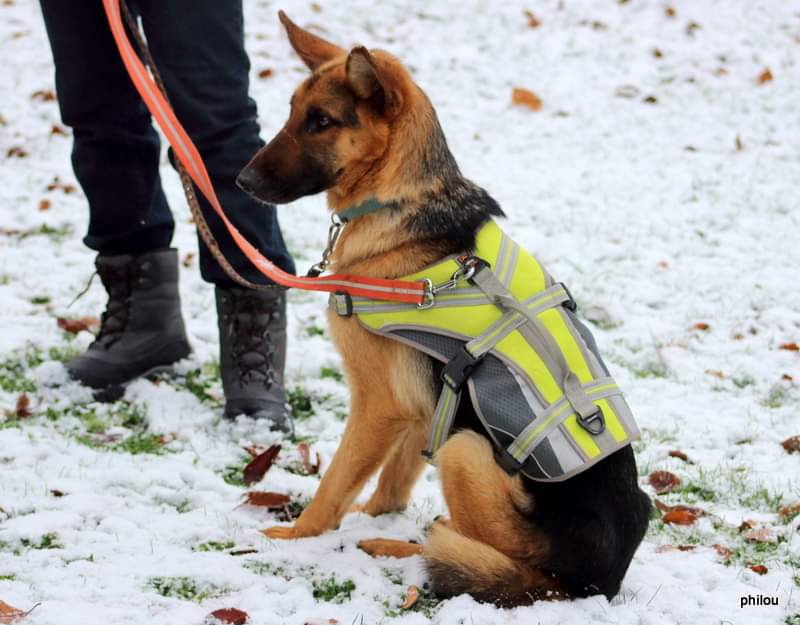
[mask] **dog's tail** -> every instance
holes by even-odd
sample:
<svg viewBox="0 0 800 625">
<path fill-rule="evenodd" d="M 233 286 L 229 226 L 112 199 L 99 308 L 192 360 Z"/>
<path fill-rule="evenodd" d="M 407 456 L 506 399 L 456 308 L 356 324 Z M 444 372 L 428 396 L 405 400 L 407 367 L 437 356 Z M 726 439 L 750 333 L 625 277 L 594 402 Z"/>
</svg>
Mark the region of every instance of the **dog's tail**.
<svg viewBox="0 0 800 625">
<path fill-rule="evenodd" d="M 424 550 L 424 559 L 433 590 L 438 596 L 447 597 L 467 593 L 478 601 L 495 604 L 501 607 L 510 607 L 529 604 L 536 600 L 554 600 L 567 598 L 564 586 L 556 576 L 509 557 L 489 545 L 465 536 L 446 526 L 435 524 L 428 535 Z"/>
</svg>

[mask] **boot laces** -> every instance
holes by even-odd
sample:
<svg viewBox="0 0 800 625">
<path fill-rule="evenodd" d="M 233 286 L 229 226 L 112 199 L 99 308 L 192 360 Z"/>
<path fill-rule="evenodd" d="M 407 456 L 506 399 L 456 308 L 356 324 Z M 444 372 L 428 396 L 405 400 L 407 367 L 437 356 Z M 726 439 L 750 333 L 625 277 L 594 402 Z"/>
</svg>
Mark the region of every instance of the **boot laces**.
<svg viewBox="0 0 800 625">
<path fill-rule="evenodd" d="M 100 344 L 108 348 L 120 338 L 128 323 L 129 317 L 129 301 L 131 290 L 132 266 L 126 265 L 117 267 L 100 265 L 97 270 L 109 297 L 105 310 L 102 314 L 100 328 L 93 344 Z"/>
<path fill-rule="evenodd" d="M 231 353 L 239 374 L 238 381 L 242 387 L 251 382 L 261 381 L 268 390 L 276 381 L 273 361 L 275 350 L 269 329 L 269 325 L 275 313 L 275 309 L 247 293 L 234 298 L 234 306 L 230 331 L 233 339 Z"/>
</svg>

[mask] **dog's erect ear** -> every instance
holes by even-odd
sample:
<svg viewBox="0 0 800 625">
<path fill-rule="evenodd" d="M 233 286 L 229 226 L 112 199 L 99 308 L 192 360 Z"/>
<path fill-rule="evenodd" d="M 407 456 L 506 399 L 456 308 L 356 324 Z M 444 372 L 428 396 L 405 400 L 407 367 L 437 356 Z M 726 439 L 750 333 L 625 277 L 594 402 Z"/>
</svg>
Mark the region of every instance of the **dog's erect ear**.
<svg viewBox="0 0 800 625">
<path fill-rule="evenodd" d="M 346 81 L 349 88 L 358 98 L 375 102 L 382 111 L 390 113 L 398 110 L 402 102 L 402 98 L 398 90 L 394 88 L 392 77 L 380 69 L 375 59 L 364 46 L 360 46 L 352 49 L 348 56 L 346 63 Z"/>
<path fill-rule="evenodd" d="M 322 64 L 340 55 L 344 54 L 345 50 L 301 28 L 291 21 L 285 13 L 281 10 L 278 15 L 287 32 L 290 43 L 295 51 L 303 61 L 312 71 Z"/>
</svg>

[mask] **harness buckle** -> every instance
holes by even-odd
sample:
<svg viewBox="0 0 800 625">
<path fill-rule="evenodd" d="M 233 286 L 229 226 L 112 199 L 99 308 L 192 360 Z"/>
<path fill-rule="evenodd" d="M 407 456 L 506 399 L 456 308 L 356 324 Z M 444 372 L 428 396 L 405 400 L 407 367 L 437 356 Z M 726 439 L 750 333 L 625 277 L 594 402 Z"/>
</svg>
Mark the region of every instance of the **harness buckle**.
<svg viewBox="0 0 800 625">
<path fill-rule="evenodd" d="M 465 255 L 457 258 L 457 262 L 461 265 L 464 270 L 464 272 L 461 278 L 469 280 L 477 273 L 481 270 L 490 267 L 490 264 L 478 256 L 470 255 Z"/>
<path fill-rule="evenodd" d="M 334 309 L 339 317 L 351 317 L 353 314 L 353 302 L 350 294 L 342 291 L 337 291 L 332 294 L 334 301 Z M 344 312 L 341 311 L 340 302 L 344 301 Z"/>
<path fill-rule="evenodd" d="M 464 347 L 451 359 L 447 362 L 441 373 L 441 380 L 454 392 L 459 392 L 465 382 L 469 377 L 474 369 L 482 360 L 483 356 L 476 358 Z"/>
<path fill-rule="evenodd" d="M 431 279 L 427 278 L 421 280 L 424 284 L 423 298 L 421 303 L 417 304 L 417 308 L 421 310 L 428 309 L 435 305 L 435 298 L 436 290 Z"/>
<path fill-rule="evenodd" d="M 577 421 L 587 432 L 593 435 L 598 435 L 605 431 L 606 426 L 604 416 L 601 408 L 597 407 L 593 413 L 585 417 L 584 417 L 577 413 Z"/>
<path fill-rule="evenodd" d="M 565 308 L 573 312 L 573 313 L 577 311 L 577 303 L 570 291 L 564 282 L 558 282 L 557 284 L 561 286 L 565 290 L 566 294 L 569 299 L 561 305 Z"/>
</svg>

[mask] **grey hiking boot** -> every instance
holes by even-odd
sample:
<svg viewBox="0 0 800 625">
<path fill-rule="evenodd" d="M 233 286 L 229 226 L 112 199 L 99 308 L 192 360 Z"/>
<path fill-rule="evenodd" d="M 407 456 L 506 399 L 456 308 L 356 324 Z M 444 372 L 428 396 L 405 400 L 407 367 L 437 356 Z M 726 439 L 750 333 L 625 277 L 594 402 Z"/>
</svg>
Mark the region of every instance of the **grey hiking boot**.
<svg viewBox="0 0 800 625">
<path fill-rule="evenodd" d="M 177 250 L 169 249 L 137 255 L 98 255 L 95 262 L 96 269 L 109 296 L 106 310 L 102 315 L 99 333 L 86 352 L 69 361 L 66 366 L 71 377 L 97 390 L 96 398 L 110 400 L 120 397 L 125 384 L 140 376 L 164 369 L 189 355 L 190 350 L 180 309 Z"/>
<path fill-rule="evenodd" d="M 290 437 L 294 437 L 294 429 L 284 388 L 284 368 L 286 356 L 286 291 L 279 288 L 266 291 L 259 291 L 236 287 L 226 288 L 217 286 L 215 290 L 220 338 L 220 368 L 226 403 L 224 417 L 231 419 L 240 414 L 269 421 L 271 430 L 282 432 Z"/>
</svg>

